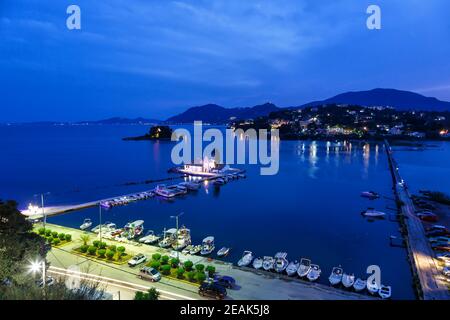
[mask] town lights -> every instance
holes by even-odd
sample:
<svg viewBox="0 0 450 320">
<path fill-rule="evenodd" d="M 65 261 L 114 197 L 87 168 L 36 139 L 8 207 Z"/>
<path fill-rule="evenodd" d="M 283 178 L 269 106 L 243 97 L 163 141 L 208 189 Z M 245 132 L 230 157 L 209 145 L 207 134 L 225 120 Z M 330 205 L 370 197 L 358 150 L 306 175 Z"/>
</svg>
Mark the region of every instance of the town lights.
<svg viewBox="0 0 450 320">
<path fill-rule="evenodd" d="M 41 271 L 41 270 L 43 263 L 44 262 L 34 261 L 29 265 L 29 271 L 34 274 Z M 44 267 L 45 269 L 45 266 Z"/>
</svg>

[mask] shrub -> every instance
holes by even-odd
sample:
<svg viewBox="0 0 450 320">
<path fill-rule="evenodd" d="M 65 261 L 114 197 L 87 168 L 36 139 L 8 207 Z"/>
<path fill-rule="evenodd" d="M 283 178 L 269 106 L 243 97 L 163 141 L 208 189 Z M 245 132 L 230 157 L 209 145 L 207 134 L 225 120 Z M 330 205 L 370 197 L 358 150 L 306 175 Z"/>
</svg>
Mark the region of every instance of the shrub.
<svg viewBox="0 0 450 320">
<path fill-rule="evenodd" d="M 122 254 L 125 253 L 125 249 L 126 251 L 125 247 L 121 246 L 120 246 L 118 247 L 117 247 L 116 251 Z"/>
<path fill-rule="evenodd" d="M 206 273 L 207 271 L 209 275 L 211 277 L 213 277 L 214 273 L 215 273 L 216 269 L 214 266 L 210 266 L 210 265 L 206 267 L 205 269 Z"/>
<path fill-rule="evenodd" d="M 65 240 L 69 242 L 69 240 L 70 242 L 72 238 L 71 234 L 66 234 L 65 236 Z"/>
<path fill-rule="evenodd" d="M 114 252 L 116 252 L 117 247 L 115 246 L 117 245 L 111 245 L 107 248 L 110 250 Z"/>
<path fill-rule="evenodd" d="M 181 267 L 179 268 L 178 268 L 176 272 L 177 274 L 177 278 L 182 279 L 184 278 L 185 269 Z"/>
<path fill-rule="evenodd" d="M 194 266 L 196 267 L 194 268 L 198 271 L 196 272 L 200 272 L 204 271 L 205 267 L 203 264 L 198 264 Z"/>
<path fill-rule="evenodd" d="M 115 253 L 111 250 L 109 248 L 106 252 L 106 257 L 110 260 L 112 259 Z"/>
<path fill-rule="evenodd" d="M 164 265 L 161 267 L 161 271 L 163 275 L 169 275 L 170 273 L 171 268 L 170 265 L 166 265 L 168 264 Z"/>
<path fill-rule="evenodd" d="M 54 238 L 58 238 L 58 232 L 54 231 L 52 232 L 51 233 L 52 237 Z"/>
<path fill-rule="evenodd" d="M 161 254 L 157 253 L 156 253 L 152 255 L 152 259 L 156 261 L 159 261 L 161 258 Z"/>
<path fill-rule="evenodd" d="M 172 258 L 171 260 L 170 258 L 170 263 L 172 267 L 173 268 L 179 267 L 178 266 L 180 261 L 178 261 L 180 260 L 176 258 Z"/>
<path fill-rule="evenodd" d="M 97 250 L 97 247 L 93 246 L 95 245 L 90 245 L 92 246 L 89 246 L 87 250 L 90 255 L 95 255 Z"/>
<path fill-rule="evenodd" d="M 40 235 L 44 235 L 45 233 L 45 228 L 42 227 L 38 229 L 38 234 Z"/>
<path fill-rule="evenodd" d="M 98 247 L 101 249 L 106 249 L 107 248 L 107 244 L 104 242 L 100 242 Z"/>
<path fill-rule="evenodd" d="M 45 234 L 48 238 L 52 233 L 53 232 L 49 229 L 45 229 Z"/>
<path fill-rule="evenodd" d="M 46 238 L 47 242 L 51 244 L 53 240 L 53 237 L 51 236 L 47 236 Z"/>
<path fill-rule="evenodd" d="M 104 249 L 99 249 L 98 252 L 99 257 L 104 258 L 106 253 L 106 250 Z"/>
<path fill-rule="evenodd" d="M 80 234 L 80 238 L 85 246 L 86 245 L 87 245 L 90 239 L 90 236 L 87 234 L 82 234 L 81 236 Z"/>
<path fill-rule="evenodd" d="M 52 242 L 53 245 L 57 245 L 62 241 L 58 238 L 54 238 Z"/>
<path fill-rule="evenodd" d="M 200 283 L 204 282 L 206 280 L 206 276 L 205 273 L 201 272 L 197 272 L 197 281 Z"/>
<path fill-rule="evenodd" d="M 161 264 L 165 265 L 168 264 L 170 258 L 168 257 L 170 256 L 165 255 L 161 257 Z"/>
<path fill-rule="evenodd" d="M 82 253 L 86 253 L 89 247 L 88 245 L 83 245 L 79 248 Z"/>
<path fill-rule="evenodd" d="M 98 240 L 94 240 L 93 242 L 93 246 L 97 248 L 99 247 L 100 243 L 100 241 Z"/>
<path fill-rule="evenodd" d="M 185 270 L 190 271 L 191 271 L 193 266 L 193 262 L 189 260 L 185 261 L 184 264 Z"/>
<path fill-rule="evenodd" d="M 190 271 L 186 273 L 186 275 L 189 281 L 193 282 L 195 277 L 195 273 L 192 271 Z"/>
<path fill-rule="evenodd" d="M 65 234 L 64 233 L 60 233 L 58 236 L 58 237 L 62 242 L 65 238 Z"/>
<path fill-rule="evenodd" d="M 161 262 L 157 261 L 153 260 L 152 262 L 151 260 L 150 267 L 151 267 L 157 270 L 159 269 L 161 264 L 159 263 Z"/>
</svg>

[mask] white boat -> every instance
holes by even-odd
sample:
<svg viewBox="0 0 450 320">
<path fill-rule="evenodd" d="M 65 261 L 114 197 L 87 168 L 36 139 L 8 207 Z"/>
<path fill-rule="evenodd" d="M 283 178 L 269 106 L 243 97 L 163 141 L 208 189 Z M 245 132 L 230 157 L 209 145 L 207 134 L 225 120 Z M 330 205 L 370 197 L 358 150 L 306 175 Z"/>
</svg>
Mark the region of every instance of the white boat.
<svg viewBox="0 0 450 320">
<path fill-rule="evenodd" d="M 186 247 L 186 246 L 191 244 L 191 239 L 190 230 L 183 226 L 178 230 L 178 234 L 177 238 L 172 245 L 172 248 L 176 250 L 181 250 Z"/>
<path fill-rule="evenodd" d="M 189 253 L 192 255 L 198 254 L 202 249 L 202 245 L 196 245 L 194 246 L 193 246 Z"/>
<path fill-rule="evenodd" d="M 273 257 L 268 256 L 264 256 L 263 259 L 263 269 L 267 271 L 269 271 L 273 269 L 275 260 L 274 259 Z"/>
<path fill-rule="evenodd" d="M 231 248 L 225 247 L 223 247 L 217 252 L 217 256 L 221 257 L 224 256 L 228 255 L 229 252 Z"/>
<path fill-rule="evenodd" d="M 384 299 L 389 299 L 391 296 L 391 286 L 389 286 L 381 285 L 381 287 L 378 292 L 381 298 Z"/>
<path fill-rule="evenodd" d="M 240 267 L 245 267 L 249 265 L 251 265 L 250 264 L 254 258 L 253 253 L 250 251 L 244 251 L 244 252 L 241 258 L 238 262 L 237 265 Z"/>
<path fill-rule="evenodd" d="M 239 176 L 237 177 L 242 178 L 246 178 L 246 175 L 242 173 L 237 175 Z"/>
<path fill-rule="evenodd" d="M 172 229 L 166 230 L 164 232 L 163 239 L 159 242 L 159 246 L 163 248 L 166 248 L 170 247 L 175 240 L 176 238 L 176 234 L 177 230 L 174 228 L 170 228 Z"/>
<path fill-rule="evenodd" d="M 354 283 L 353 286 L 354 290 L 357 292 L 359 292 L 365 289 L 367 285 L 367 281 L 360 278 L 357 278 Z"/>
<path fill-rule="evenodd" d="M 329 281 L 332 286 L 337 285 L 342 281 L 343 273 L 343 269 L 340 267 L 334 267 L 330 276 L 329 277 Z"/>
<path fill-rule="evenodd" d="M 350 274 L 344 273 L 342 277 L 342 283 L 345 288 L 351 288 L 355 282 L 355 276 L 354 274 Z"/>
<path fill-rule="evenodd" d="M 92 222 L 91 219 L 88 218 L 84 219 L 84 220 L 80 227 L 81 230 L 85 230 L 92 226 Z"/>
<path fill-rule="evenodd" d="M 289 263 L 287 259 L 286 260 L 287 254 L 286 252 L 279 252 L 275 255 L 275 259 L 274 268 L 276 272 L 280 273 L 284 271 Z"/>
<path fill-rule="evenodd" d="M 371 199 L 376 199 L 380 197 L 379 194 L 373 191 L 365 191 L 361 193 L 361 197 L 363 197 Z"/>
<path fill-rule="evenodd" d="M 139 242 L 147 244 L 152 244 L 158 242 L 160 238 L 159 236 L 155 235 L 153 230 L 149 230 L 143 238 L 142 236 L 139 240 Z"/>
<path fill-rule="evenodd" d="M 368 217 L 382 217 L 386 215 L 386 213 L 372 209 L 373 208 L 371 208 L 367 210 L 363 212 L 362 211 L 362 215 Z"/>
<path fill-rule="evenodd" d="M 209 236 L 202 240 L 202 247 L 200 253 L 202 255 L 207 255 L 211 254 L 214 250 L 215 249 L 214 238 L 213 236 Z"/>
<path fill-rule="evenodd" d="M 166 189 L 168 188 L 164 185 L 157 185 L 157 186 L 154 191 L 155 194 L 162 197 L 167 198 L 172 198 L 176 196 L 176 195 L 172 190 Z"/>
<path fill-rule="evenodd" d="M 143 233 L 144 229 L 144 220 L 135 220 L 137 221 L 127 223 L 124 227 L 124 232 L 122 235 L 126 237 L 129 240 L 133 239 L 139 236 Z"/>
<path fill-rule="evenodd" d="M 259 257 L 255 259 L 254 260 L 252 264 L 252 266 L 256 269 L 261 269 L 263 265 L 263 259 L 260 257 Z"/>
<path fill-rule="evenodd" d="M 302 258 L 300 262 L 300 265 L 297 271 L 298 276 L 301 277 L 306 277 L 309 272 L 311 269 L 311 260 L 303 258 Z"/>
<path fill-rule="evenodd" d="M 189 245 L 182 250 L 182 254 L 186 254 L 185 255 L 190 254 L 190 252 L 193 248 L 193 245 Z"/>
<path fill-rule="evenodd" d="M 217 178 L 219 179 L 214 180 L 213 184 L 216 185 L 224 185 L 226 183 L 225 179 L 221 178 Z"/>
<path fill-rule="evenodd" d="M 189 190 L 193 191 L 198 190 L 201 186 L 201 184 L 197 182 L 183 182 L 177 185 L 184 187 L 185 187 Z"/>
<path fill-rule="evenodd" d="M 375 280 L 374 278 L 372 281 L 367 281 L 367 288 L 370 294 L 371 293 L 373 295 L 377 293 L 378 293 L 379 289 L 380 289 Z"/>
<path fill-rule="evenodd" d="M 106 233 L 116 229 L 116 225 L 114 223 L 110 222 L 106 222 L 106 223 L 99 225 L 90 230 L 95 233 L 99 233 L 101 228 L 102 233 Z"/>
<path fill-rule="evenodd" d="M 296 274 L 298 269 L 300 265 L 300 264 L 296 259 L 295 261 L 291 261 L 286 268 L 286 272 L 288 276 L 292 276 Z"/>
<path fill-rule="evenodd" d="M 320 276 L 321 274 L 321 270 L 319 266 L 314 264 L 311 264 L 311 268 L 307 275 L 308 280 L 312 282 L 317 280 Z"/>
</svg>

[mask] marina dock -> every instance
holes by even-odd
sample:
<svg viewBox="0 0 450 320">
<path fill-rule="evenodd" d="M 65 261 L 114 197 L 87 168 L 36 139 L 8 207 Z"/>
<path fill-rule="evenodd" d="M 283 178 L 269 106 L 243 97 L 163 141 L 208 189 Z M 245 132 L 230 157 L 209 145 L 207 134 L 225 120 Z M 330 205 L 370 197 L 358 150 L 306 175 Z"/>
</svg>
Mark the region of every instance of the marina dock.
<svg viewBox="0 0 450 320">
<path fill-rule="evenodd" d="M 390 169 L 392 175 L 394 187 L 394 192 L 398 203 L 401 204 L 401 212 L 407 232 L 406 239 L 408 253 L 412 268 L 414 278 L 418 279 L 420 288 L 418 294 L 421 299 L 426 300 L 450 300 L 450 295 L 449 289 L 447 283 L 443 281 L 443 276 L 439 271 L 438 267 L 434 258 L 434 253 L 426 236 L 424 227 L 421 220 L 415 214 L 415 208 L 410 195 L 407 185 L 400 175 L 398 166 L 393 156 L 393 152 L 388 142 L 389 141 L 385 141 L 385 145 Z"/>
</svg>

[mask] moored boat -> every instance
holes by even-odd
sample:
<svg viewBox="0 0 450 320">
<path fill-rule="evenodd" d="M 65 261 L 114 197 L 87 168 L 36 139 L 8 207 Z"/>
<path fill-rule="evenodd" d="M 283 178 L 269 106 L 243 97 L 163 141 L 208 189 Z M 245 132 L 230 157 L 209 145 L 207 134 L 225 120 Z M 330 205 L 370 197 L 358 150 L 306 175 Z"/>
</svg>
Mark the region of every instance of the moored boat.
<svg viewBox="0 0 450 320">
<path fill-rule="evenodd" d="M 237 265 L 240 267 L 244 267 L 250 265 L 254 258 L 253 253 L 250 251 L 244 251 L 244 252 L 241 258 L 238 262 Z"/>
<path fill-rule="evenodd" d="M 228 255 L 229 252 L 231 248 L 226 247 L 222 247 L 219 251 L 218 249 L 217 256 L 219 256 L 220 257 Z"/>
<path fill-rule="evenodd" d="M 168 188 L 164 185 L 157 185 L 154 191 L 155 194 L 162 197 L 167 198 L 172 198 L 176 196 L 176 195 L 172 190 L 166 189 Z"/>
<path fill-rule="evenodd" d="M 366 217 L 382 217 L 386 215 L 386 213 L 379 211 L 372 209 L 374 208 L 370 208 L 365 211 L 362 212 L 362 215 Z"/>
<path fill-rule="evenodd" d="M 178 234 L 176 239 L 172 245 L 172 248 L 176 250 L 181 250 L 186 247 L 186 246 L 191 244 L 191 239 L 190 230 L 188 229 L 184 226 L 183 226 L 178 230 L 177 234 Z"/>
<path fill-rule="evenodd" d="M 269 271 L 273 269 L 275 260 L 274 259 L 273 257 L 268 256 L 264 256 L 263 259 L 263 269 L 267 271 Z"/>
<path fill-rule="evenodd" d="M 219 185 L 217 186 L 224 185 L 226 182 L 226 180 L 222 178 L 217 178 L 219 179 L 215 179 L 213 183 L 215 185 Z"/>
<path fill-rule="evenodd" d="M 329 279 L 330 284 L 334 286 L 339 284 L 342 280 L 343 274 L 343 269 L 340 267 L 335 267 L 332 269 L 332 273 L 330 274 Z"/>
<path fill-rule="evenodd" d="M 163 239 L 159 242 L 159 246 L 163 248 L 167 248 L 171 246 L 175 240 L 176 238 L 176 234 L 177 230 L 174 228 L 170 228 L 172 229 L 166 230 L 164 232 Z"/>
<path fill-rule="evenodd" d="M 355 281 L 355 276 L 354 274 L 350 274 L 344 273 L 342 277 L 342 283 L 345 288 L 351 288 L 353 285 Z"/>
<path fill-rule="evenodd" d="M 276 272 L 280 273 L 284 271 L 289 263 L 287 259 L 286 260 L 287 254 L 286 252 L 279 252 L 275 255 L 275 259 L 274 268 Z"/>
<path fill-rule="evenodd" d="M 370 280 L 372 281 L 367 281 L 367 286 L 366 284 L 367 289 L 372 295 L 377 294 L 380 288 L 376 282 L 375 279 Z"/>
<path fill-rule="evenodd" d="M 133 239 L 139 236 L 143 233 L 144 229 L 144 220 L 138 220 L 131 222 L 127 223 L 124 227 L 124 231 L 123 235 L 129 240 Z"/>
<path fill-rule="evenodd" d="M 85 230 L 92 226 L 92 222 L 91 219 L 87 218 L 86 218 L 80 226 L 81 231 L 82 230 Z"/>
<path fill-rule="evenodd" d="M 353 286 L 354 290 L 357 292 L 363 291 L 366 287 L 367 285 L 367 281 L 360 278 L 357 278 L 354 283 Z"/>
<path fill-rule="evenodd" d="M 189 253 L 192 255 L 195 255 L 199 253 L 202 249 L 202 245 L 194 245 L 191 249 Z"/>
<path fill-rule="evenodd" d="M 314 264 L 311 264 L 311 268 L 307 275 L 308 280 L 312 282 L 317 280 L 320 276 L 321 274 L 321 270 L 319 266 Z"/>
<path fill-rule="evenodd" d="M 391 298 L 391 292 L 392 294 L 391 286 L 389 286 L 381 285 L 381 286 L 378 292 L 381 298 L 383 299 L 387 299 Z"/>
<path fill-rule="evenodd" d="M 211 254 L 214 250 L 215 249 L 214 238 L 213 236 L 209 236 L 202 240 L 202 247 L 200 253 L 202 255 L 207 255 Z"/>
<path fill-rule="evenodd" d="M 148 230 L 145 236 L 140 238 L 139 241 L 139 242 L 147 244 L 152 244 L 158 242 L 160 238 L 159 236 L 155 235 L 153 230 Z"/>
<path fill-rule="evenodd" d="M 286 272 L 288 276 L 293 276 L 297 273 L 298 267 L 299 269 L 300 264 L 297 259 L 296 261 L 291 261 L 286 268 Z"/>
<path fill-rule="evenodd" d="M 361 193 L 361 197 L 363 197 L 368 198 L 374 200 L 372 199 L 376 199 L 380 197 L 381 196 L 377 193 L 373 191 L 365 191 Z"/>
<path fill-rule="evenodd" d="M 260 257 L 253 259 L 253 261 L 252 266 L 256 269 L 261 269 L 263 265 L 263 259 Z"/>
<path fill-rule="evenodd" d="M 307 276 L 307 275 L 311 269 L 311 260 L 303 258 L 302 258 L 300 262 L 300 265 L 297 271 L 297 273 L 299 277 L 303 277 Z"/>
<path fill-rule="evenodd" d="M 182 250 L 182 254 L 186 254 L 185 255 L 190 254 L 190 252 L 193 248 L 193 245 L 189 245 L 187 246 Z"/>
</svg>

